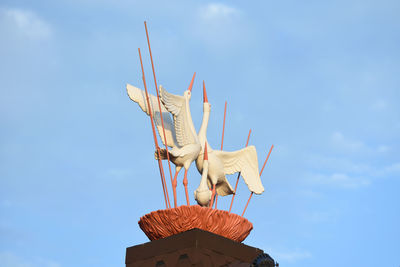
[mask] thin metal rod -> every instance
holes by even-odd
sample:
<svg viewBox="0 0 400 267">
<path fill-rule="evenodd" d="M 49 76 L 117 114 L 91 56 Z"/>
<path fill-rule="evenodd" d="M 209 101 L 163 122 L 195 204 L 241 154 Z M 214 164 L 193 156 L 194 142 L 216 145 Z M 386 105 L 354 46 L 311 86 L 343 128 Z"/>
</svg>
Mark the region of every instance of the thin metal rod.
<svg viewBox="0 0 400 267">
<path fill-rule="evenodd" d="M 232 208 L 233 202 L 235 197 L 238 184 L 241 173 L 239 171 L 237 178 L 235 187 L 234 191 L 235 191 L 233 195 L 232 194 L 232 198 L 230 206 L 229 213 L 230 213 Z M 248 135 L 246 143 L 246 147 L 248 146 L 249 140 L 251 134 L 251 130 L 250 128 Z"/>
<path fill-rule="evenodd" d="M 221 151 L 223 150 L 224 136 L 225 123 L 226 119 L 227 102 L 228 101 L 225 101 L 224 114 L 223 123 L 222 134 L 221 147 Z M 216 194 L 215 205 L 215 209 L 217 209 L 218 198 L 218 194 Z"/>
<path fill-rule="evenodd" d="M 243 212 L 241 216 L 243 217 L 244 214 L 247 208 L 251 198 L 252 198 L 253 192 L 251 192 L 250 197 L 249 197 Z"/>
<path fill-rule="evenodd" d="M 260 172 L 260 178 L 262 174 L 268 160 L 274 146 L 273 144 L 270 149 L 266 159 Z"/>
<path fill-rule="evenodd" d="M 168 208 L 169 201 L 168 192 L 166 187 L 165 180 L 164 172 L 161 160 L 160 149 L 158 145 L 158 143 L 154 124 L 153 117 L 150 104 L 149 99 L 145 77 L 145 76 L 140 49 L 139 47 L 138 49 L 141 66 L 142 74 L 142 78 L 145 90 L 146 96 L 147 104 L 149 111 L 152 129 L 155 145 L 158 155 L 158 161 L 161 179 L 163 190 L 165 200 L 166 208 Z"/>
<path fill-rule="evenodd" d="M 260 178 L 262 174 L 266 164 L 268 160 L 272 150 L 274 146 L 273 144 L 270 149 L 266 159 L 260 172 Z M 243 217 L 244 214 L 247 208 L 251 198 L 252 198 L 253 192 L 251 192 L 251 193 L 248 200 L 243 212 L 241 216 Z"/>
<path fill-rule="evenodd" d="M 172 185 L 173 180 L 169 154 L 167 141 L 166 138 L 165 130 L 162 112 L 160 99 L 159 94 L 156 77 L 151 48 L 150 44 L 148 31 L 146 21 L 144 22 L 146 34 L 149 51 L 151 62 L 154 80 L 158 103 L 159 108 L 160 112 L 161 121 L 163 133 L 164 141 L 167 157 L 168 164 L 171 182 Z M 177 201 L 175 195 L 174 197 L 174 206 L 176 209 L 177 205 Z"/>
</svg>

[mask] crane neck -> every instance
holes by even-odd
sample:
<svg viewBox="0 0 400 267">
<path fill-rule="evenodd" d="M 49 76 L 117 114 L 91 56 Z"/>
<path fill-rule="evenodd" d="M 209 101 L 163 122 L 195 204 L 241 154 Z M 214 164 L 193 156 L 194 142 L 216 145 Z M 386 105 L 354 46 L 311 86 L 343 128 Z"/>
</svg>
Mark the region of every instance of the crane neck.
<svg viewBox="0 0 400 267">
<path fill-rule="evenodd" d="M 202 152 L 204 149 L 204 145 L 207 140 L 207 130 L 210 113 L 210 107 L 208 103 L 204 103 L 203 106 L 203 117 L 201 126 L 199 132 L 198 136 L 200 143 L 202 147 Z"/>
<path fill-rule="evenodd" d="M 186 110 L 187 116 L 189 123 L 189 125 L 191 132 L 195 138 L 197 142 L 199 142 L 193 122 L 190 110 L 189 99 L 189 97 L 185 97 Z"/>
<path fill-rule="evenodd" d="M 203 163 L 203 167 L 201 180 L 200 183 L 199 188 L 204 189 L 204 188 L 208 188 L 207 182 L 208 172 L 208 160 L 205 160 Z"/>
</svg>

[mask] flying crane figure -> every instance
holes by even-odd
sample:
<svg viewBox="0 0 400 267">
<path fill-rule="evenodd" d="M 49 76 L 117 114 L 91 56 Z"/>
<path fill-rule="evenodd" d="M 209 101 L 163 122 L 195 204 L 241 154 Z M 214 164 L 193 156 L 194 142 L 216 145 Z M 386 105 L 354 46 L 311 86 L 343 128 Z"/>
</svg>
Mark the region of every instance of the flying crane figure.
<svg viewBox="0 0 400 267">
<path fill-rule="evenodd" d="M 170 160 L 176 165 L 176 172 L 172 184 L 174 196 L 174 200 L 175 208 L 177 205 L 176 196 L 177 176 L 183 166 L 185 173 L 183 182 L 185 190 L 187 205 L 190 205 L 187 186 L 188 182 L 187 177 L 187 172 L 191 164 L 197 157 L 201 149 L 200 143 L 192 121 L 190 110 L 189 101 L 191 97 L 191 92 L 195 75 L 194 75 L 188 90 L 185 91 L 183 96 L 174 95 L 169 93 L 160 85 L 160 96 L 162 104 L 160 113 L 157 103 L 157 96 L 149 95 L 150 104 L 156 126 L 162 141 L 166 145 L 173 148 L 169 151 Z M 148 115 L 150 115 L 148 110 L 144 91 L 128 84 L 127 89 L 129 97 L 140 106 L 143 111 Z M 160 155 L 162 160 L 167 159 L 167 153 L 166 149 L 160 149 Z M 161 115 L 163 116 L 164 125 L 166 137 L 166 144 L 162 134 Z M 158 159 L 158 153 L 155 152 L 156 159 Z M 169 114 L 170 112 L 173 117 L 173 122 Z"/>
<path fill-rule="evenodd" d="M 201 175 L 203 173 L 204 161 L 204 154 L 205 146 L 207 146 L 208 156 L 208 178 L 207 180 L 209 188 L 213 188 L 213 194 L 211 199 L 213 200 L 215 196 L 215 191 L 218 195 L 225 196 L 235 192 L 227 180 L 225 175 L 240 172 L 244 180 L 250 191 L 260 195 L 264 190 L 259 174 L 258 161 L 256 150 L 254 146 L 249 146 L 240 150 L 229 152 L 218 150 L 213 150 L 207 142 L 207 131 L 209 116 L 210 116 L 211 106 L 208 102 L 204 81 L 203 82 L 203 119 L 200 130 L 198 134 L 198 138 L 202 146 L 199 154 L 196 160 L 196 166 Z"/>
</svg>

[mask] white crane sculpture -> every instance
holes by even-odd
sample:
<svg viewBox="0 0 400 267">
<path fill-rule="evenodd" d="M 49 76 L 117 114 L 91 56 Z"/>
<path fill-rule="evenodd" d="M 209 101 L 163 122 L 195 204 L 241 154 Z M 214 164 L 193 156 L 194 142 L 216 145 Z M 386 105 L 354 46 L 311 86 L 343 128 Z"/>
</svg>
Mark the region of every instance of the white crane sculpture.
<svg viewBox="0 0 400 267">
<path fill-rule="evenodd" d="M 191 164 L 197 157 L 201 148 L 192 120 L 190 110 L 189 101 L 191 97 L 191 92 L 195 75 L 194 76 L 188 90 L 185 91 L 183 96 L 174 95 L 169 93 L 160 85 L 160 96 L 162 104 L 160 112 L 157 103 L 157 96 L 149 95 L 150 104 L 154 119 L 163 144 L 173 148 L 169 151 L 170 160 L 176 165 L 176 172 L 172 184 L 174 195 L 175 208 L 176 206 L 176 196 L 177 176 L 182 167 L 186 169 L 183 182 L 185 188 L 185 192 L 187 205 L 190 205 L 187 186 L 188 182 L 187 177 L 187 172 Z M 142 90 L 128 84 L 127 89 L 129 97 L 135 102 L 137 102 L 144 112 L 150 116 L 147 106 L 145 92 Z M 161 118 L 160 114 L 161 113 L 163 117 L 166 139 L 165 141 L 162 134 Z M 166 149 L 160 149 L 160 153 L 161 159 L 167 159 L 167 153 Z M 170 112 L 173 117 L 173 123 L 169 114 Z M 158 153 L 155 153 L 156 159 L 158 159 Z"/>
<path fill-rule="evenodd" d="M 204 157 L 202 175 L 201 180 L 199 186 L 194 192 L 194 197 L 197 202 L 200 206 L 206 207 L 209 206 L 211 198 L 212 198 L 212 193 L 209 188 L 207 184 L 208 178 L 208 156 L 207 147 L 205 144 L 205 150 L 203 156 Z"/>
<path fill-rule="evenodd" d="M 198 226 L 206 223 L 205 228 L 214 233 L 221 234 L 233 240 L 241 242 L 248 234 L 253 227 L 243 216 L 254 193 L 261 194 L 264 190 L 260 177 L 268 160 L 273 147 L 272 145 L 267 156 L 260 173 L 258 173 L 258 162 L 256 150 L 254 146 L 247 147 L 249 136 L 247 139 L 246 148 L 231 152 L 223 151 L 223 147 L 227 101 L 225 107 L 220 150 L 213 150 L 207 142 L 207 130 L 211 107 L 208 101 L 204 81 L 203 86 L 204 99 L 203 104 L 203 117 L 201 127 L 197 134 L 193 124 L 189 102 L 190 102 L 195 73 L 189 87 L 182 96 L 169 93 L 162 86 L 158 87 L 147 28 L 145 21 L 145 27 L 154 81 L 156 96 L 148 93 L 140 48 L 138 48 L 144 91 L 129 84 L 126 87 L 129 97 L 138 104 L 141 108 L 150 118 L 152 133 L 156 150 L 154 154 L 157 159 L 165 202 L 166 210 L 160 210 L 143 216 L 139 222 L 141 228 L 151 240 L 188 230 Z M 238 182 L 241 175 L 251 192 L 238 225 L 237 217 L 230 214 Z M 193 160 L 201 176 L 200 184 L 194 192 L 195 199 L 200 206 L 212 209 L 204 209 L 196 205 L 190 206 L 187 174 Z M 177 207 L 177 176 L 183 167 L 185 170 L 183 182 L 187 206 Z M 217 195 L 225 196 L 233 193 L 229 213 L 212 210 L 214 201 L 217 210 Z M 163 163 L 164 159 L 168 159 L 168 166 L 174 197 L 174 209 L 171 209 L 171 205 L 165 178 Z M 226 175 L 235 173 L 238 172 L 235 189 L 229 184 Z M 170 164 L 171 160 L 175 165 L 175 174 L 173 177 Z M 161 139 L 164 149 L 160 148 L 157 132 Z M 226 232 L 232 227 L 235 231 Z M 177 218 L 176 214 L 185 214 Z"/>
<path fill-rule="evenodd" d="M 176 143 L 169 152 L 171 161 L 176 165 L 176 172 L 174 178 L 174 185 L 173 183 L 174 194 L 176 194 L 176 179 L 179 172 L 183 167 L 185 171 L 183 182 L 185 188 L 185 192 L 187 203 L 187 205 L 190 205 L 187 185 L 188 184 L 187 175 L 188 170 L 192 162 L 197 158 L 201 148 L 193 123 L 190 110 L 189 101 L 191 97 L 191 92 L 192 86 L 190 86 L 188 90 L 185 91 L 183 96 L 174 95 L 167 92 L 164 88 L 160 87 L 160 92 L 161 100 L 167 110 L 173 115 L 174 125 L 176 136 Z M 166 150 L 162 148 L 161 153 L 161 159 L 167 159 Z"/>
<path fill-rule="evenodd" d="M 153 95 L 149 94 L 149 99 L 150 107 L 156 128 L 164 145 L 168 144 L 168 146 L 172 146 L 176 144 L 175 137 L 176 139 L 175 128 L 174 130 L 172 119 L 164 105 L 161 105 L 161 112 L 160 112 L 158 104 L 157 97 Z M 126 87 L 128 95 L 132 101 L 136 102 L 145 113 L 150 116 L 148 105 L 146 101 L 146 96 L 145 91 L 138 88 L 127 83 Z M 163 137 L 163 132 L 161 120 L 161 113 L 163 118 L 166 137 L 166 142 Z"/>
<path fill-rule="evenodd" d="M 208 186 L 213 189 L 212 200 L 215 196 L 215 191 L 218 195 L 225 196 L 235 192 L 224 175 L 240 172 L 244 180 L 250 191 L 260 195 L 264 190 L 260 177 L 259 172 L 257 155 L 255 147 L 251 146 L 232 152 L 227 152 L 219 150 L 213 150 L 207 142 L 207 131 L 209 116 L 210 116 L 211 106 L 208 102 L 204 81 L 203 83 L 203 92 L 204 96 L 203 105 L 203 119 L 200 130 L 198 134 L 198 138 L 202 146 L 201 151 L 196 160 L 196 166 L 201 175 L 203 173 L 204 163 L 204 154 L 205 146 L 207 146 L 208 154 Z"/>
</svg>

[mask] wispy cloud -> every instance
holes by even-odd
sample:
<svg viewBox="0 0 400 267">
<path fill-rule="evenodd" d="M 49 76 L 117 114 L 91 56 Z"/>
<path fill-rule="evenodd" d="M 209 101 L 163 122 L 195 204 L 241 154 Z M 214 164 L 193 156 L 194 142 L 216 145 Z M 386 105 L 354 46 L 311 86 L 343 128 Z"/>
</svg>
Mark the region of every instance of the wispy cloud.
<svg viewBox="0 0 400 267">
<path fill-rule="evenodd" d="M 1 207 L 4 208 L 9 208 L 13 206 L 13 204 L 10 200 L 6 199 L 4 199 L 0 201 L 0 209 Z"/>
<path fill-rule="evenodd" d="M 303 219 L 308 222 L 315 223 L 322 223 L 331 222 L 337 220 L 338 216 L 337 212 L 331 211 L 315 211 L 303 214 Z"/>
<path fill-rule="evenodd" d="M 271 249 L 266 249 L 267 252 L 271 254 L 278 263 L 285 262 L 292 263 L 307 259 L 312 258 L 312 254 L 310 252 L 298 249 L 290 251 L 291 250 L 277 250 L 273 248 L 269 248 Z"/>
<path fill-rule="evenodd" d="M 390 151 L 390 147 L 385 145 L 380 145 L 379 147 L 378 145 L 377 151 L 380 153 L 385 153 L 389 151 Z"/>
<path fill-rule="evenodd" d="M 305 156 L 306 163 L 308 167 L 309 171 L 302 175 L 303 179 L 310 184 L 315 185 L 321 185 L 345 188 L 359 188 L 368 186 L 377 179 L 392 177 L 397 177 L 400 173 L 400 162 L 396 162 L 381 164 L 370 164 L 368 159 L 371 157 L 377 158 L 377 153 L 371 153 L 366 159 L 361 157 L 360 159 L 352 157 L 351 155 L 335 156 L 327 156 L 319 154 L 310 154 Z M 384 145 L 380 145 L 373 149 L 365 146 L 363 151 L 376 152 L 382 154 L 392 151 L 391 147 Z M 354 144 L 349 146 L 354 148 Z"/>
<path fill-rule="evenodd" d="M 42 259 L 38 259 L 33 261 L 28 261 L 18 256 L 14 253 L 7 251 L 2 251 L 4 252 L 0 252 L 0 258 L 1 266 L 4 267 L 54 267 L 58 267 L 62 266 L 58 263 L 51 260 Z"/>
<path fill-rule="evenodd" d="M 22 9 L 14 8 L 0 8 L 0 22 L 1 26 L 8 30 L 8 32 L 16 33 L 28 38 L 37 39 L 44 39 L 49 38 L 52 34 L 52 30 L 50 25 L 31 10 Z"/>
<path fill-rule="evenodd" d="M 381 99 L 377 100 L 371 105 L 372 110 L 376 111 L 380 111 L 386 109 L 387 105 L 387 102 Z"/>
<path fill-rule="evenodd" d="M 311 190 L 307 189 L 309 190 L 299 190 L 298 193 L 302 198 L 316 199 L 320 199 L 322 195 L 322 193 L 318 191 Z"/>
<path fill-rule="evenodd" d="M 306 179 L 312 183 L 315 184 L 323 184 L 331 186 L 337 186 L 345 188 L 357 188 L 367 186 L 371 183 L 369 179 L 360 177 L 351 176 L 345 173 L 319 174 L 321 173 L 314 173 L 306 175 Z"/>
<path fill-rule="evenodd" d="M 373 167 L 366 163 L 356 160 L 351 157 L 339 156 L 328 154 L 329 155 L 315 154 L 305 154 L 304 158 L 309 168 L 316 170 L 323 170 L 326 174 L 326 172 L 331 173 L 350 173 L 360 175 L 373 172 Z M 324 153 L 329 153 L 328 151 Z"/>
<path fill-rule="evenodd" d="M 243 38 L 245 33 L 242 29 L 243 20 L 242 20 L 243 12 L 238 8 L 228 5 L 220 3 L 211 3 L 199 7 L 197 13 L 197 18 L 195 28 L 195 36 L 208 45 L 214 47 L 221 47 L 225 50 L 235 45 Z"/>
<path fill-rule="evenodd" d="M 211 3 L 207 5 L 200 8 L 199 13 L 200 17 L 205 21 L 216 21 L 227 20 L 231 19 L 235 16 L 236 16 L 240 15 L 240 11 L 237 8 L 223 4 L 219 3 Z"/>
<path fill-rule="evenodd" d="M 106 170 L 104 174 L 104 177 L 109 179 L 121 181 L 127 179 L 134 177 L 135 173 L 135 171 L 131 169 L 127 168 L 113 168 Z"/>
<path fill-rule="evenodd" d="M 383 168 L 383 169 L 378 172 L 378 174 L 382 176 L 389 175 L 399 175 L 400 173 L 400 162 L 396 162 Z"/>
<path fill-rule="evenodd" d="M 358 140 L 353 140 L 344 136 L 340 131 L 335 131 L 331 136 L 331 141 L 334 147 L 338 149 L 343 150 L 347 152 L 357 152 L 365 148 L 366 148 L 365 144 L 362 142 Z"/>
</svg>

